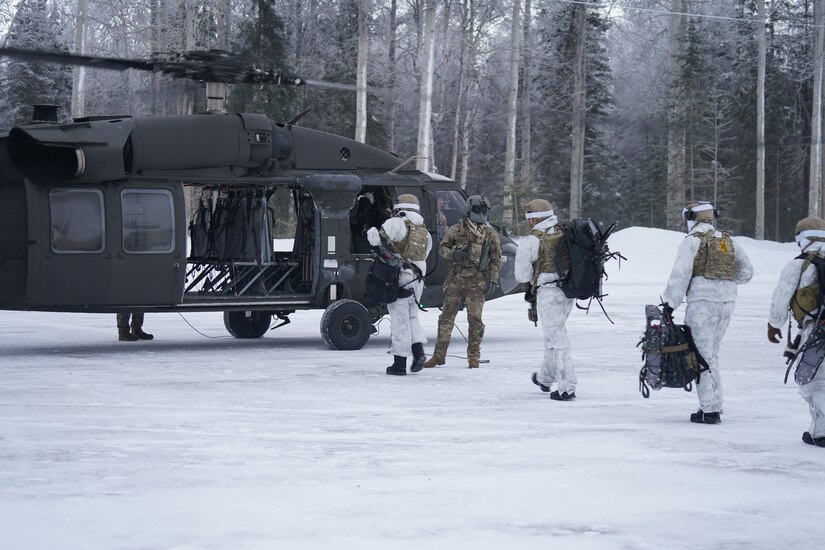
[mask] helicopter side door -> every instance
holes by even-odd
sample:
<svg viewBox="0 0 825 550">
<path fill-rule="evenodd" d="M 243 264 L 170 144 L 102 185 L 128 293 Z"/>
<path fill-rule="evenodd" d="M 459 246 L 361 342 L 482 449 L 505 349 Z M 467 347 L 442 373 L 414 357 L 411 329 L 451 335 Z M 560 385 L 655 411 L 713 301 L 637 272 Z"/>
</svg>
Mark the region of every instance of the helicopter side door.
<svg viewBox="0 0 825 550">
<path fill-rule="evenodd" d="M 51 307 L 73 311 L 116 311 L 120 308 L 172 306 L 181 302 L 185 269 L 186 241 L 184 204 L 182 184 L 166 182 L 129 182 L 114 184 L 42 184 L 26 181 L 29 216 L 29 247 L 26 304 L 36 307 Z"/>
</svg>

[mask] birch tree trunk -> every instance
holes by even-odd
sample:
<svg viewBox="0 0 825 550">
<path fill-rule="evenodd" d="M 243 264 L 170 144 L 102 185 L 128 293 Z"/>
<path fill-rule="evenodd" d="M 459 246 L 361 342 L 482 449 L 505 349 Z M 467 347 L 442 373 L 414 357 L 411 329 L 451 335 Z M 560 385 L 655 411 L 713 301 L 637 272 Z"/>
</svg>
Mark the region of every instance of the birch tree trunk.
<svg viewBox="0 0 825 550">
<path fill-rule="evenodd" d="M 585 60 L 587 23 L 586 16 L 586 8 L 584 4 L 575 5 L 576 12 L 576 48 L 574 72 L 574 85 L 572 107 L 572 143 L 571 166 L 570 199 L 569 215 L 570 219 L 578 218 L 581 214 L 582 200 L 584 156 L 586 93 L 586 58 Z"/>
<path fill-rule="evenodd" d="M 433 164 L 432 138 L 432 98 L 434 63 L 434 53 L 435 47 L 434 43 L 436 6 L 436 0 L 426 0 L 425 24 L 423 40 L 424 44 L 423 59 L 421 74 L 419 121 L 417 148 L 417 169 L 423 171 L 431 171 Z"/>
<path fill-rule="evenodd" d="M 764 239 L 765 212 L 765 83 L 766 61 L 766 23 L 765 0 L 758 0 L 758 12 L 757 35 L 758 49 L 757 82 L 757 133 L 756 137 L 757 151 L 756 180 L 756 214 L 754 235 L 755 239 L 760 240 Z M 820 156 L 811 154 L 812 159 Z M 821 1 L 816 3 L 821 5 Z M 817 189 L 819 184 L 817 179 Z"/>
<path fill-rule="evenodd" d="M 823 47 L 825 43 L 825 30 L 823 26 L 825 19 L 823 15 L 823 1 L 819 0 L 814 3 L 814 20 L 816 32 L 814 57 L 813 61 L 814 77 L 812 94 L 811 129 L 808 216 L 821 216 L 822 212 L 821 202 L 823 198 L 821 190 L 822 180 L 822 96 L 823 74 Z M 763 2 L 765 0 L 760 0 L 760 8 Z"/>
<path fill-rule="evenodd" d="M 681 211 L 685 203 L 685 150 L 684 105 L 671 96 L 668 108 L 668 146 L 666 208 L 666 228 L 680 231 L 684 226 L 681 215 Z M 671 7 L 672 12 L 670 25 L 669 48 L 671 67 L 670 90 L 674 92 L 676 88 L 680 66 L 679 58 L 682 52 L 685 21 L 684 13 L 686 8 L 684 0 L 672 0 Z"/>
<path fill-rule="evenodd" d="M 367 71 L 369 44 L 368 15 L 371 9 L 370 0 L 359 0 L 358 11 L 358 47 L 356 77 L 356 113 L 355 140 L 362 143 L 366 142 L 367 114 Z"/>
<path fill-rule="evenodd" d="M 74 119 L 85 116 L 86 92 L 86 68 L 81 66 L 74 67 L 71 111 L 71 117 Z M 77 11 L 75 27 L 74 46 L 74 53 L 80 55 L 86 54 L 86 32 L 88 8 L 88 0 L 77 0 Z"/>
<path fill-rule="evenodd" d="M 510 68 L 506 122 L 506 144 L 504 174 L 503 207 L 503 222 L 512 225 L 516 219 L 516 213 L 517 205 L 515 175 L 516 145 L 516 132 L 518 108 L 518 96 L 520 49 L 521 21 L 521 0 L 513 0 L 510 51 Z"/>
<path fill-rule="evenodd" d="M 531 31 L 532 19 L 532 0 L 525 0 L 523 32 L 524 33 L 522 61 L 523 65 L 522 75 L 521 114 L 522 123 L 521 130 L 522 134 L 520 174 L 520 180 L 524 190 L 532 191 L 531 126 L 531 115 L 532 107 L 531 103 L 532 87 L 532 35 Z M 518 211 L 516 217 L 518 218 Z"/>
<path fill-rule="evenodd" d="M 457 175 L 462 122 L 465 116 L 465 102 L 467 82 L 467 70 L 466 63 L 468 42 L 472 40 L 471 33 L 472 28 L 471 9 L 469 5 L 472 0 L 462 0 L 462 19 L 460 29 L 461 36 L 459 52 L 459 60 L 458 93 L 455 104 L 455 114 L 453 122 L 451 159 L 450 168 L 450 178 L 454 180 Z"/>
<path fill-rule="evenodd" d="M 151 0 L 150 5 L 150 10 L 151 42 L 150 46 L 153 54 L 162 51 L 162 36 L 161 27 L 160 0 Z M 161 86 L 161 78 L 160 74 L 153 72 L 151 75 L 151 114 L 156 115 L 164 114 L 161 106 L 163 102 Z"/>
<path fill-rule="evenodd" d="M 396 57 L 397 25 L 397 0 L 391 0 L 390 11 L 390 29 L 388 49 L 389 72 L 388 77 L 388 95 L 388 135 L 389 139 L 388 143 L 390 152 L 395 150 L 396 103 L 396 82 L 397 62 Z"/>
</svg>

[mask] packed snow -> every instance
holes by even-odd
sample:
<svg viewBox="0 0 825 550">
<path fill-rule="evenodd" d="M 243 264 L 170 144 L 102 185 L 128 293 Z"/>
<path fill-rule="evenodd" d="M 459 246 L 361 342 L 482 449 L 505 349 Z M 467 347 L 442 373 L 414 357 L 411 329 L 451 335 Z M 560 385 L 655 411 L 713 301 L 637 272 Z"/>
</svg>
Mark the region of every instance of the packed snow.
<svg viewBox="0 0 825 550">
<path fill-rule="evenodd" d="M 292 323 L 253 341 L 228 338 L 220 314 L 147 314 L 145 328 L 157 338 L 150 342 L 117 342 L 114 315 L 0 312 L 0 547 L 11 549 L 204 549 L 417 548 L 731 549 L 820 549 L 825 532 L 825 449 L 804 445 L 799 438 L 810 422 L 807 410 L 792 381 L 784 385 L 783 347 L 767 342 L 765 334 L 770 295 L 782 267 L 799 252 L 795 245 L 735 238 L 754 264 L 755 278 L 740 290 L 736 311 L 721 350 L 721 375 L 727 393 L 722 425 L 690 424 L 687 416 L 697 408 L 696 394 L 666 388 L 643 400 L 637 388 L 645 304 L 658 302 L 683 233 L 632 227 L 611 236 L 611 248 L 623 252 L 628 261 L 610 266 L 605 305 L 613 326 L 595 305 L 588 313 L 574 309 L 568 325 L 579 382 L 574 402 L 554 402 L 529 381 L 542 358 L 541 330 L 529 323 L 522 296 L 510 296 L 486 304 L 482 368 L 467 370 L 463 337 L 456 329 L 446 366 L 403 377 L 386 376 L 390 328 L 388 318 L 362 351 L 330 352 L 318 334 L 321 311 L 295 313 Z M 420 316 L 432 347 L 439 311 L 432 309 Z M 463 311 L 456 326 L 467 334 Z"/>
</svg>

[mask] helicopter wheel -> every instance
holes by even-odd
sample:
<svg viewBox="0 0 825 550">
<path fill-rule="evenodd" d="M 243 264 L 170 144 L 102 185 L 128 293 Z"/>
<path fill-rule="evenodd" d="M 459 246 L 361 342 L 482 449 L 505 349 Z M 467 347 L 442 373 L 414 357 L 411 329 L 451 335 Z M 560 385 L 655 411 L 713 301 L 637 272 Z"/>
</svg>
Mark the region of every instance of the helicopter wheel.
<svg viewBox="0 0 825 550">
<path fill-rule="evenodd" d="M 271 313 L 258 311 L 226 311 L 224 314 L 224 324 L 228 332 L 233 336 L 237 338 L 244 339 L 259 338 L 265 334 L 269 328 L 271 323 L 272 317 Z"/>
<path fill-rule="evenodd" d="M 356 301 L 348 299 L 344 299 L 333 302 L 325 311 L 321 320 L 321 333 L 329 348 L 335 350 L 354 350 L 361 349 L 366 343 L 374 330 L 368 311 L 363 305 Z"/>
</svg>

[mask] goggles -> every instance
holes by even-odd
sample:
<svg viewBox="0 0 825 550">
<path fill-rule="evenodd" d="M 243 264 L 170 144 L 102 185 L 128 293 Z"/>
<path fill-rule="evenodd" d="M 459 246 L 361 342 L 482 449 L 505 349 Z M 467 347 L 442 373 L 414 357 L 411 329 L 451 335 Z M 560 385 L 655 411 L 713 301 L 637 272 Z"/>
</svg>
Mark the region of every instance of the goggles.
<svg viewBox="0 0 825 550">
<path fill-rule="evenodd" d="M 471 212 L 478 214 L 485 214 L 485 215 L 489 212 L 489 208 L 487 206 L 479 205 L 473 205 L 471 208 Z"/>
</svg>

